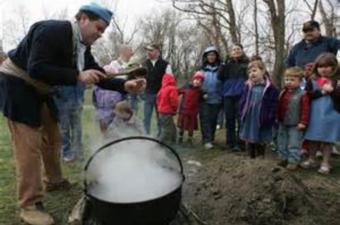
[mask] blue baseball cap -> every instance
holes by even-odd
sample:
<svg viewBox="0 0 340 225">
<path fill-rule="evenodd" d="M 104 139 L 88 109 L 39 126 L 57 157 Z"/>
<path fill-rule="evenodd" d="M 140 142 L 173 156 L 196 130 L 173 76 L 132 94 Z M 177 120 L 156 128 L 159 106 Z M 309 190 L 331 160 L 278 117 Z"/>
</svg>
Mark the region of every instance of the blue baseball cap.
<svg viewBox="0 0 340 225">
<path fill-rule="evenodd" d="M 113 12 L 108 9 L 101 6 L 93 2 L 90 3 L 86 5 L 84 5 L 80 7 L 79 11 L 85 11 L 90 12 L 97 16 L 108 24 L 109 24 L 113 15 Z"/>
</svg>

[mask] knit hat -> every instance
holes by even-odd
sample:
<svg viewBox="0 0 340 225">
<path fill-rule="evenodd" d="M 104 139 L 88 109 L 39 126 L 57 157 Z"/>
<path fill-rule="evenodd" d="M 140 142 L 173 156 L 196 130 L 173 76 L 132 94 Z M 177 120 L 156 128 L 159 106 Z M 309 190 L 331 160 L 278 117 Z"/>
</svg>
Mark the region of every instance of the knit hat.
<svg viewBox="0 0 340 225">
<path fill-rule="evenodd" d="M 80 7 L 79 11 L 86 11 L 92 13 L 97 16 L 108 24 L 109 24 L 113 15 L 113 12 L 108 9 L 101 6 L 93 2 L 90 3 L 85 5 L 84 5 Z"/>
<path fill-rule="evenodd" d="M 192 78 L 192 80 L 198 79 L 199 80 L 203 81 L 204 79 L 204 75 L 202 71 L 199 71 L 195 72 Z"/>
</svg>

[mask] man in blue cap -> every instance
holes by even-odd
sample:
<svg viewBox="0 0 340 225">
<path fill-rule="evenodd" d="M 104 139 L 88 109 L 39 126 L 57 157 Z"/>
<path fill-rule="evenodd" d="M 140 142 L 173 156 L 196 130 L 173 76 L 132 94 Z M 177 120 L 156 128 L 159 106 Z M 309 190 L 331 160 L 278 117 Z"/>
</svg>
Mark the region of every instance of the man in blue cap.
<svg viewBox="0 0 340 225">
<path fill-rule="evenodd" d="M 20 43 L 17 48 L 10 51 L 7 58 L 0 67 L 0 108 L 7 120 L 12 139 L 14 155 L 16 162 L 18 196 L 20 211 L 20 217 L 24 222 L 34 225 L 50 225 L 55 223 L 51 215 L 44 211 L 42 203 L 43 193 L 43 180 L 45 191 L 51 191 L 70 188 L 70 183 L 63 178 L 60 163 L 61 138 L 56 118 L 57 112 L 52 96 L 54 85 L 75 85 L 79 82 L 86 84 L 95 84 L 107 89 L 125 92 L 138 93 L 144 90 L 146 84 L 144 79 L 134 80 L 106 79 L 106 73 L 95 61 L 91 53 L 91 46 L 97 39 L 101 37 L 110 22 L 112 15 L 111 11 L 93 3 L 81 7 L 76 16 L 76 22 L 50 20 L 38 22 L 32 25 L 28 33 Z M 41 168 L 44 168 L 44 177 L 42 178 Z"/>
</svg>

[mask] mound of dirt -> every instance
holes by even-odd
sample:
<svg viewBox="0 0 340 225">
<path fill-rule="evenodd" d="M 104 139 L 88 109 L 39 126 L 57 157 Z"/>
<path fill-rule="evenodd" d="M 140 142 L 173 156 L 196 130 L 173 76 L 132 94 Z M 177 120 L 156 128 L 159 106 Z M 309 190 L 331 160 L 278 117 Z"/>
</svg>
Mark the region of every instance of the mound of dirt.
<svg viewBox="0 0 340 225">
<path fill-rule="evenodd" d="M 187 211 L 195 216 L 197 224 L 216 225 L 312 225 L 340 225 L 339 213 L 329 215 L 329 208 L 333 207 L 333 212 L 340 210 L 340 202 L 336 201 L 331 207 L 323 201 L 317 194 L 312 192 L 294 173 L 285 169 L 275 166 L 275 162 L 262 159 L 251 160 L 245 157 L 228 154 L 221 156 L 201 165 L 186 165 L 187 169 L 187 178 L 183 196 Z"/>
</svg>

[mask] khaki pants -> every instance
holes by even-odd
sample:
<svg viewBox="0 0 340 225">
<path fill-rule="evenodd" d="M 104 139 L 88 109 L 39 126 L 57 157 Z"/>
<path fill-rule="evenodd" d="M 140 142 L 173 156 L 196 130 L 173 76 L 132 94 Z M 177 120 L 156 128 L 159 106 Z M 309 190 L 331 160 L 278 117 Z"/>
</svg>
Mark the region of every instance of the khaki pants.
<svg viewBox="0 0 340 225">
<path fill-rule="evenodd" d="M 12 139 L 12 143 L 16 162 L 17 182 L 18 198 L 20 207 L 24 207 L 32 205 L 42 200 L 43 195 L 42 176 L 44 182 L 50 184 L 58 183 L 62 181 L 62 174 L 60 160 L 61 138 L 57 122 L 52 116 L 50 111 L 44 103 L 41 113 L 42 123 L 40 127 L 32 127 L 25 124 L 9 120 L 8 119 L 8 124 Z"/>
</svg>

